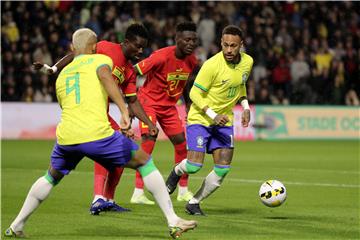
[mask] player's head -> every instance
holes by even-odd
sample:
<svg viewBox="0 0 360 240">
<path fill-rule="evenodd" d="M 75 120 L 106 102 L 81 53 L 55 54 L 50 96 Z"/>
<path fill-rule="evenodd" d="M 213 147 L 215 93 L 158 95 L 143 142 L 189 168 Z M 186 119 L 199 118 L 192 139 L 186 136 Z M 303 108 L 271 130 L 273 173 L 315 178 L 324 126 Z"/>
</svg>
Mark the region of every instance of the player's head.
<svg viewBox="0 0 360 240">
<path fill-rule="evenodd" d="M 243 32 L 240 28 L 234 25 L 228 25 L 228 26 L 224 28 L 222 33 L 221 44 L 224 57 L 228 62 L 238 62 L 240 59 L 240 49 L 243 45 L 243 41 L 244 37 Z"/>
<path fill-rule="evenodd" d="M 144 25 L 138 23 L 134 23 L 129 26 L 126 31 L 125 35 L 125 39 L 123 45 L 123 51 L 126 58 L 129 59 L 133 60 L 138 61 L 143 53 L 144 48 L 148 45 L 149 34 L 147 30 L 144 26 Z"/>
<path fill-rule="evenodd" d="M 97 36 L 93 31 L 87 28 L 81 28 L 74 32 L 72 36 L 72 41 L 71 48 L 75 53 L 75 55 L 82 54 L 90 54 L 95 53 L 96 50 Z"/>
<path fill-rule="evenodd" d="M 178 52 L 181 56 L 191 55 L 197 46 L 198 40 L 196 31 L 197 29 L 196 24 L 192 22 L 184 22 L 179 24 L 176 27 L 176 35 L 175 39 L 176 43 L 176 47 Z"/>
</svg>

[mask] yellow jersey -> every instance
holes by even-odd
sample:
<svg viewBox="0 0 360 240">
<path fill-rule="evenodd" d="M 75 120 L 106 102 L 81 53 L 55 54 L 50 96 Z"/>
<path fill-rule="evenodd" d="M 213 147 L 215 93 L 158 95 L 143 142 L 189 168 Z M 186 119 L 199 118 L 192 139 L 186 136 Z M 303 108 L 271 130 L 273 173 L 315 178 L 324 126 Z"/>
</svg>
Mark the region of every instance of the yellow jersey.
<svg viewBox="0 0 360 240">
<path fill-rule="evenodd" d="M 105 65 L 112 69 L 113 63 L 109 57 L 101 54 L 84 54 L 78 56 L 61 71 L 56 81 L 56 93 L 58 101 L 62 110 L 61 116 L 61 120 L 56 129 L 56 133 L 58 144 L 65 145 L 78 144 L 98 140 L 112 135 L 114 131 L 111 127 L 108 119 L 107 112 L 108 96 L 99 79 L 97 73 L 98 68 Z"/>
<path fill-rule="evenodd" d="M 194 101 L 197 99 L 192 99 L 193 103 L 189 111 L 187 121 L 188 125 L 195 124 L 200 124 L 205 126 L 209 126 L 214 124 L 213 120 L 204 113 L 202 109 L 207 106 L 213 110 L 218 114 L 227 115 L 230 121 L 225 125 L 229 126 L 233 125 L 233 114 L 232 109 L 241 97 L 246 97 L 246 82 L 252 69 L 253 61 L 252 57 L 241 51 L 241 58 L 240 62 L 236 64 L 228 63 L 225 59 L 222 52 L 220 52 L 215 55 L 206 61 L 205 61 L 196 78 L 191 91 L 200 91 L 201 101 Z M 197 106 L 194 102 L 200 103 Z"/>
</svg>

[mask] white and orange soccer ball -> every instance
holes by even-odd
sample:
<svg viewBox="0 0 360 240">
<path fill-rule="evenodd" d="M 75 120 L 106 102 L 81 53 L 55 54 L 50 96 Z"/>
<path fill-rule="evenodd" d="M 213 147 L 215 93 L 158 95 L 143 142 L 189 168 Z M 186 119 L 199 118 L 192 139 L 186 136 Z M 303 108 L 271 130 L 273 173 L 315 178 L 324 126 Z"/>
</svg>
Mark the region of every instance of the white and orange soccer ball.
<svg viewBox="0 0 360 240">
<path fill-rule="evenodd" d="M 286 188 L 285 187 L 280 181 L 276 180 L 268 180 L 261 185 L 259 192 L 259 197 L 263 204 L 270 207 L 277 207 L 279 206 L 286 200 L 287 196 Z"/>
</svg>

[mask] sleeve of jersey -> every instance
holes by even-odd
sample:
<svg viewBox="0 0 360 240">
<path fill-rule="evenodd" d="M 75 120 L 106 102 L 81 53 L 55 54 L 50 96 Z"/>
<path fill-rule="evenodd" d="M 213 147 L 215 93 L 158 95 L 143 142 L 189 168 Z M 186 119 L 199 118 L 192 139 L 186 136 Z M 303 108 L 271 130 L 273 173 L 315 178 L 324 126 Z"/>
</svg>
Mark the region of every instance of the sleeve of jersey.
<svg viewBox="0 0 360 240">
<path fill-rule="evenodd" d="M 136 96 L 136 75 L 134 71 L 135 70 L 129 71 L 126 74 L 125 79 L 128 79 L 121 84 L 121 88 L 123 92 L 126 97 L 135 96 Z"/>
<path fill-rule="evenodd" d="M 249 73 L 246 80 L 243 82 L 244 83 L 240 85 L 240 98 L 243 97 L 247 97 L 246 82 L 247 82 L 252 69 L 253 64 L 253 60 L 254 59 L 250 58 L 248 70 L 248 74 Z"/>
<path fill-rule="evenodd" d="M 213 71 L 210 65 L 205 63 L 204 64 L 200 70 L 196 78 L 193 86 L 190 92 L 190 98 L 195 105 L 202 109 L 206 106 L 207 106 L 206 96 L 211 86 L 213 78 Z"/>
<path fill-rule="evenodd" d="M 98 69 L 103 66 L 108 66 L 110 71 L 111 71 L 112 67 L 113 67 L 113 63 L 112 59 L 104 55 L 99 55 L 99 60 L 97 68 Z"/>
<path fill-rule="evenodd" d="M 135 67 L 138 72 L 140 75 L 144 75 L 148 73 L 148 72 L 159 64 L 161 63 L 161 61 L 157 56 L 157 54 L 152 54 L 147 58 L 136 64 Z"/>
</svg>

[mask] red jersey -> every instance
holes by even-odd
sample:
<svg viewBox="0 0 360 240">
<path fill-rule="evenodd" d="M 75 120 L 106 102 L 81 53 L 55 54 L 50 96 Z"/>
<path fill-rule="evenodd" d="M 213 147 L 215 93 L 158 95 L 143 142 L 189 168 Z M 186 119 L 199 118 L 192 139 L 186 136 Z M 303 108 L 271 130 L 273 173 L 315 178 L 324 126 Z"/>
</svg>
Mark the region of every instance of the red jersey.
<svg viewBox="0 0 360 240">
<path fill-rule="evenodd" d="M 142 75 L 147 75 L 144 85 L 139 89 L 138 94 L 139 98 L 146 98 L 147 103 L 153 105 L 170 106 L 174 106 L 177 102 L 182 94 L 187 80 L 197 64 L 197 60 L 194 54 L 187 56 L 183 59 L 176 59 L 175 52 L 176 46 L 170 46 L 158 50 L 154 52 L 147 58 L 135 65 L 138 71 Z"/>
<path fill-rule="evenodd" d="M 96 50 L 98 54 L 103 54 L 111 58 L 113 62 L 113 66 L 112 73 L 114 79 L 125 95 L 126 96 L 131 96 L 136 95 L 136 74 L 132 65 L 130 61 L 126 59 L 124 55 L 120 44 L 114 43 L 107 41 L 101 41 L 97 43 Z"/>
</svg>

